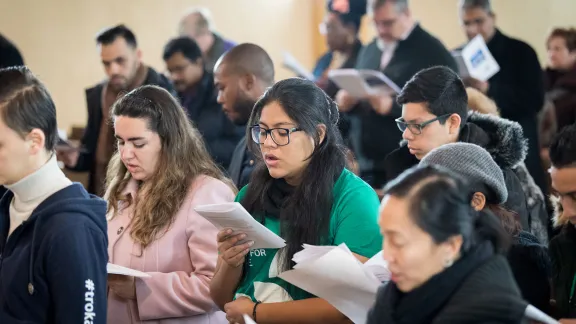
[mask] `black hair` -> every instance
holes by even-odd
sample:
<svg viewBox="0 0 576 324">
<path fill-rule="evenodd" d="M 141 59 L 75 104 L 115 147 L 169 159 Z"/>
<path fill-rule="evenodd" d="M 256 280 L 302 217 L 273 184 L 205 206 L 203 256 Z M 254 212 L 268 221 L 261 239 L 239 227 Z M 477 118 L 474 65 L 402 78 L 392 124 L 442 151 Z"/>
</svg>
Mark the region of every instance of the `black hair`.
<svg viewBox="0 0 576 324">
<path fill-rule="evenodd" d="M 197 62 L 198 58 L 202 58 L 202 54 L 201 50 L 195 41 L 188 37 L 179 37 L 169 41 L 164 48 L 163 57 L 165 61 L 171 58 L 174 54 L 178 53 L 182 53 L 182 55 L 192 62 Z"/>
<path fill-rule="evenodd" d="M 122 24 L 108 28 L 107 28 L 102 31 L 96 36 L 96 40 L 97 44 L 108 45 L 114 42 L 118 37 L 124 38 L 126 42 L 130 47 L 135 48 L 137 47 L 137 41 L 135 35 L 129 28 Z"/>
<path fill-rule="evenodd" d="M 311 81 L 299 78 L 290 78 L 278 82 L 267 91 L 255 105 L 250 118 L 249 125 L 258 124 L 263 108 L 273 102 L 278 103 L 299 128 L 314 139 L 315 148 L 309 159 L 309 163 L 302 177 L 302 181 L 294 190 L 282 207 L 279 215 L 268 215 L 274 217 L 278 217 L 281 223 L 281 235 L 288 242 L 278 267 L 287 270 L 293 266 L 292 258 L 295 253 L 302 249 L 302 244 L 326 244 L 333 201 L 333 186 L 346 165 L 346 158 L 337 124 L 339 115 L 336 103 Z M 259 146 L 251 138 L 250 129 L 246 134 L 249 147 L 258 160 L 250 180 L 246 194 L 241 203 L 247 210 L 255 215 L 262 214 L 264 207 L 264 200 L 275 179 L 271 177 L 266 166 L 262 160 Z M 320 134 L 318 128 L 322 123 L 326 128 L 324 139 L 320 142 Z"/>
<path fill-rule="evenodd" d="M 423 103 L 427 106 L 428 111 L 437 116 L 452 114 L 458 114 L 462 120 L 461 127 L 463 127 L 467 119 L 468 109 L 468 96 L 464 84 L 456 72 L 445 66 L 434 66 L 420 71 L 413 76 L 405 85 L 398 96 L 397 101 L 399 105 L 403 105 L 407 103 Z M 446 120 L 440 120 L 442 124 Z"/>
<path fill-rule="evenodd" d="M 25 66 L 14 66 L 9 68 L 0 69 L 0 111 L 1 117 L 5 124 L 10 128 L 23 136 L 34 129 L 39 129 L 44 133 L 45 139 L 45 148 L 48 152 L 54 150 L 58 140 L 58 135 L 56 113 L 55 105 L 48 91 L 42 82 Z"/>
<path fill-rule="evenodd" d="M 333 0 L 329 0 L 327 4 L 327 8 L 329 12 L 336 14 L 344 26 L 353 26 L 357 35 L 360 29 L 362 17 L 366 14 L 367 8 L 367 0 L 349 0 L 349 8 L 348 12 L 344 13 L 337 10 L 333 7 Z"/>
<path fill-rule="evenodd" d="M 454 236 L 461 235 L 463 239 L 461 251 L 463 255 L 476 246 L 486 241 L 490 241 L 498 253 L 502 253 L 506 251 L 509 243 L 505 232 L 498 218 L 488 210 L 475 211 L 470 203 L 470 198 L 465 180 L 456 174 L 444 168 L 434 165 L 427 166 L 416 166 L 406 171 L 386 186 L 384 194 L 410 200 L 409 215 L 419 228 L 430 235 L 436 244 L 442 243 Z"/>
<path fill-rule="evenodd" d="M 274 82 L 275 74 L 274 64 L 267 51 L 258 45 L 251 43 L 243 43 L 235 46 L 221 56 L 216 65 L 216 70 L 220 65 L 225 64 L 227 73 L 231 73 L 235 75 L 240 75 L 251 74 L 266 84 L 271 86 Z"/>
<path fill-rule="evenodd" d="M 554 137 L 551 143 L 549 150 L 550 159 L 553 167 L 557 168 L 572 167 L 576 167 L 576 123 L 561 129 Z"/>
<path fill-rule="evenodd" d="M 489 14 L 492 14 L 493 12 L 491 4 L 491 0 L 460 0 L 460 8 L 467 10 L 470 9 L 474 9 L 479 8 L 483 10 Z"/>
</svg>

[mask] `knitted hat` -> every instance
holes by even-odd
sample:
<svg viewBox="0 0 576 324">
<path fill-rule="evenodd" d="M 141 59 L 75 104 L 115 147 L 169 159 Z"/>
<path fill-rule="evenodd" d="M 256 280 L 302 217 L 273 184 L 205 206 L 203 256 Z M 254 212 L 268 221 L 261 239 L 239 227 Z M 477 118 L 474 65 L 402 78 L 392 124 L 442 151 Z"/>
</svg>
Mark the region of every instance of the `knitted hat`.
<svg viewBox="0 0 576 324">
<path fill-rule="evenodd" d="M 494 204 L 502 204 L 506 202 L 508 197 L 508 193 L 503 173 L 491 156 L 485 149 L 477 145 L 463 142 L 449 144 L 443 145 L 429 152 L 420 162 L 421 165 L 438 165 L 453 171 L 466 178 L 473 189 L 480 188 L 482 189 L 476 190 L 485 194 L 488 202 Z M 486 188 L 490 192 L 486 192 L 482 188 Z"/>
</svg>

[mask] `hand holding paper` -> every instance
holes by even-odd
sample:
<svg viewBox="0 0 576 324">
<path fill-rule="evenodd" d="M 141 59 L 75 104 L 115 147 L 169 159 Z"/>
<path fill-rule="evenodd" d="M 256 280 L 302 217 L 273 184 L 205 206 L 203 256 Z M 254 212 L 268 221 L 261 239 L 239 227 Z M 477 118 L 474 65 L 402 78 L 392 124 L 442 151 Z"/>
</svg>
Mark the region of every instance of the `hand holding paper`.
<svg viewBox="0 0 576 324">
<path fill-rule="evenodd" d="M 365 323 L 368 311 L 374 302 L 378 288 L 381 282 L 371 270 L 382 266 L 375 267 L 381 263 L 375 256 L 368 268 L 355 257 L 345 244 L 337 246 L 317 246 L 305 245 L 303 250 L 295 254 L 293 260 L 297 263 L 293 270 L 285 271 L 278 276 L 286 281 L 319 297 L 324 299 L 349 318 L 355 323 Z"/>
<path fill-rule="evenodd" d="M 391 96 L 400 92 L 402 90 L 396 84 L 380 71 L 370 70 L 342 69 L 330 70 L 328 76 L 338 87 L 347 91 L 351 95 L 355 97 L 364 99 L 370 96 L 387 94 Z"/>
<path fill-rule="evenodd" d="M 241 204 L 237 202 L 220 204 L 204 205 L 196 207 L 195 211 L 199 214 L 204 217 L 220 230 L 229 228 L 233 230 L 232 235 L 243 233 L 246 234 L 246 238 L 237 244 L 241 244 L 254 240 L 254 244 L 249 248 L 252 250 L 256 249 L 277 248 L 281 248 L 285 246 L 285 241 L 256 220 L 245 210 Z"/>
<path fill-rule="evenodd" d="M 108 263 L 107 266 L 107 273 L 110 274 L 114 274 L 128 276 L 145 278 L 146 277 L 151 277 L 149 274 L 136 270 L 117 265 L 116 264 Z"/>
</svg>

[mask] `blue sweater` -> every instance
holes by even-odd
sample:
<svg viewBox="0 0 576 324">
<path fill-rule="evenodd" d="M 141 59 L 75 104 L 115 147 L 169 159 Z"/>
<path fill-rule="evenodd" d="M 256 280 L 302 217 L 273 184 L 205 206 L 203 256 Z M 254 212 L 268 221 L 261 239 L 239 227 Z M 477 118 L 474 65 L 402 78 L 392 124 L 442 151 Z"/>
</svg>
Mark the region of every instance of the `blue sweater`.
<svg viewBox="0 0 576 324">
<path fill-rule="evenodd" d="M 106 323 L 106 303 L 108 247 L 106 215 L 106 204 L 102 199 L 89 195 L 80 184 L 75 183 L 51 195 L 37 207 L 29 218 L 8 237 L 10 225 L 9 208 L 13 195 L 9 190 L 0 201 L 0 323 L 56 323 L 61 324 L 76 323 Z"/>
</svg>

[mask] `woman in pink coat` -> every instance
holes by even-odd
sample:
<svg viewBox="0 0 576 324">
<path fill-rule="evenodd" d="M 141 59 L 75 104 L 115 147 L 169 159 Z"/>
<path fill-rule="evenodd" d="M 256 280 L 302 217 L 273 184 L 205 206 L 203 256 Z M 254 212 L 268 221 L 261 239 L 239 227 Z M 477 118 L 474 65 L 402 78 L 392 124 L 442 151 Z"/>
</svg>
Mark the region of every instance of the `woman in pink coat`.
<svg viewBox="0 0 576 324">
<path fill-rule="evenodd" d="M 216 228 L 193 210 L 195 206 L 234 201 L 235 187 L 222 173 L 209 156 L 200 134 L 189 122 L 184 112 L 172 96 L 165 90 L 155 86 L 143 86 L 132 91 L 116 102 L 111 112 L 118 149 L 109 165 L 107 182 L 109 257 L 111 263 L 145 272 L 151 277 L 143 278 L 109 274 L 108 311 L 108 324 L 145 323 L 195 323 L 202 324 L 227 323 L 223 313 L 218 311 L 210 297 L 209 284 L 213 276 L 217 259 Z"/>
</svg>

